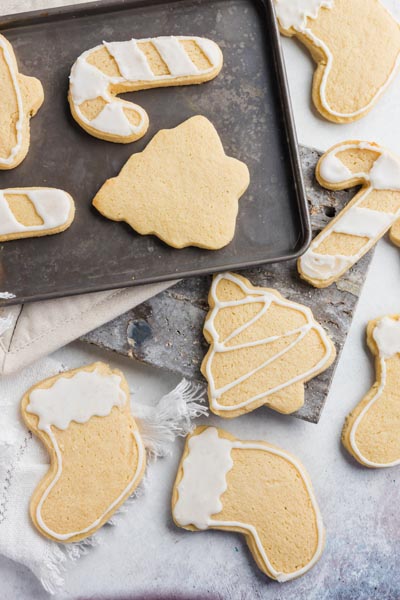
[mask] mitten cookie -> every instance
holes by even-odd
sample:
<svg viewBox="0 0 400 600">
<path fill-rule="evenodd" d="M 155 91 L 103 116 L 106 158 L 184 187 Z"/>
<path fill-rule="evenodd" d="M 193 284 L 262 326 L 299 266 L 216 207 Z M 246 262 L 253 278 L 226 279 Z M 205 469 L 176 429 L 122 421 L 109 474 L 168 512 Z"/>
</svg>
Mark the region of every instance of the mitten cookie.
<svg viewBox="0 0 400 600">
<path fill-rule="evenodd" d="M 367 329 L 367 342 L 371 351 L 376 358 L 376 381 L 369 392 L 347 418 L 343 429 L 342 438 L 343 444 L 356 460 L 367 467 L 378 468 L 395 466 L 400 464 L 400 315 L 395 315 L 373 320 L 369 322 Z"/>
<path fill-rule="evenodd" d="M 127 383 L 122 373 L 99 362 L 86 367 L 66 372 L 41 382 L 30 389 L 22 399 L 22 416 L 29 429 L 41 439 L 50 455 L 50 469 L 33 494 L 30 505 L 31 519 L 40 533 L 58 542 L 75 542 L 91 535 L 104 524 L 136 488 L 141 480 L 145 467 L 145 450 L 136 424 L 130 412 L 130 395 Z"/>
<path fill-rule="evenodd" d="M 113 220 L 126 222 L 141 235 L 153 234 L 171 246 L 178 248 L 193 246 L 215 250 L 225 246 L 233 239 L 238 211 L 238 201 L 249 185 L 249 173 L 246 164 L 226 155 L 217 132 L 212 124 L 203 116 L 194 116 L 173 129 L 159 131 L 143 151 L 132 155 L 117 177 L 106 181 L 93 200 L 93 204 L 102 215 Z"/>
<path fill-rule="evenodd" d="M 255 287 L 244 277 L 230 273 L 215 275 L 209 294 L 210 309 L 204 325 L 204 334 L 210 348 L 203 361 L 201 370 L 208 382 L 208 392 L 210 408 L 217 415 L 227 418 L 236 417 L 265 405 L 279 412 L 287 414 L 298 410 L 304 403 L 304 384 L 329 367 L 334 361 L 336 354 L 334 346 L 325 331 L 315 320 L 310 309 L 300 304 L 287 300 L 278 292 L 272 289 Z"/>
<path fill-rule="evenodd" d="M 44 97 L 42 85 L 38 79 L 20 74 L 12 46 L 4 37 L 0 34 L 0 84 L 1 88 L 0 101 L 0 170 L 12 169 L 20 164 L 28 152 L 30 140 L 30 118 L 34 116 L 42 104 Z"/>
<path fill-rule="evenodd" d="M 13 188 L 0 190 L 0 243 L 15 239 L 50 235 L 62 232 L 70 226 L 74 218 L 75 210 L 74 202 L 71 196 L 65 191 L 53 188 Z"/>
<path fill-rule="evenodd" d="M 365 254 L 369 251 L 400 217 L 400 159 L 388 150 L 374 143 L 354 141 L 349 141 L 335 146 L 323 155 L 317 165 L 316 176 L 320 184 L 328 189 L 337 190 L 349 188 L 355 185 L 362 185 L 361 189 L 349 203 L 323 230 L 312 242 L 309 249 L 298 261 L 298 267 L 301 277 L 317 288 L 325 288 L 337 280 Z"/>
<path fill-rule="evenodd" d="M 343 123 L 354 121 L 364 116 L 374 105 L 395 77 L 399 63 L 400 45 L 400 27 L 396 21 L 378 0 L 275 0 L 275 8 L 281 32 L 288 36 L 295 36 L 307 47 L 318 66 L 314 75 L 312 95 L 317 110 L 327 119 L 334 122 Z"/>
<path fill-rule="evenodd" d="M 115 95 L 126 92 L 159 87 L 199 84 L 215 78 L 221 70 L 223 61 L 222 53 L 217 44 L 205 38 L 182 36 L 166 36 L 121 42 L 106 42 L 83 53 L 72 67 L 70 79 L 69 101 L 73 117 L 86 131 L 95 137 L 113 142 L 128 143 L 139 139 L 146 133 L 148 126 L 148 117 L 144 109 L 134 103 L 119 99 Z"/>
<path fill-rule="evenodd" d="M 281 582 L 287 581 L 303 575 L 315 564 L 322 554 L 324 543 L 324 530 L 321 516 L 308 474 L 297 459 L 281 449 L 261 441 L 240 441 L 222 429 L 199 427 L 188 437 L 173 490 L 172 503 L 173 519 L 177 525 L 189 530 L 221 529 L 242 533 L 259 568 L 268 576 Z"/>
</svg>

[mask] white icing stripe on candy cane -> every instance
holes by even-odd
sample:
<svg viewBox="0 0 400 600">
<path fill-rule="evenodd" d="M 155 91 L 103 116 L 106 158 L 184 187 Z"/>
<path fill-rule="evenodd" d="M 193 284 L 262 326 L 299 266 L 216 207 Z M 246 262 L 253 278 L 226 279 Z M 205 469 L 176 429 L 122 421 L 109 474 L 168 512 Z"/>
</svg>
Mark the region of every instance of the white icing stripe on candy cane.
<svg viewBox="0 0 400 600">
<path fill-rule="evenodd" d="M 299 381 L 303 381 L 311 378 L 313 374 L 318 372 L 330 359 L 332 352 L 332 347 L 323 328 L 315 322 L 309 309 L 265 291 L 256 288 L 251 289 L 244 284 L 242 280 L 229 273 L 225 273 L 215 277 L 211 287 L 211 295 L 213 299 L 214 306 L 203 328 L 212 336 L 212 343 L 211 350 L 206 363 L 206 373 L 209 386 L 211 406 L 221 411 L 232 411 L 245 406 L 259 399 L 270 396 L 278 391 Z M 218 400 L 223 394 L 238 385 L 288 352 L 293 348 L 313 329 L 317 331 L 325 348 L 325 353 L 322 359 L 311 369 L 269 390 L 264 391 L 242 402 L 231 406 L 221 404 Z M 260 365 L 234 381 L 217 390 L 212 372 L 212 364 L 214 356 L 218 353 L 235 351 L 242 348 L 271 343 L 277 340 L 298 334 L 297 338 L 285 348 L 271 357 Z M 307 323 L 303 326 L 278 336 L 268 337 L 263 339 L 234 346 L 226 346 L 228 342 L 252 325 L 266 313 L 271 303 L 290 308 L 299 312 L 306 317 Z M 219 341 L 219 335 L 214 324 L 218 311 L 224 308 L 243 305 L 252 303 L 260 303 L 264 305 L 261 311 L 255 315 L 252 319 L 232 332 L 223 343 Z M 246 295 L 244 299 L 225 302 L 218 300 L 217 293 L 217 286 L 222 279 L 226 279 L 236 284 Z"/>
<path fill-rule="evenodd" d="M 327 112 L 336 117 L 349 118 L 355 117 L 369 110 L 392 82 L 400 64 L 400 55 L 398 56 L 391 72 L 386 82 L 382 85 L 368 104 L 358 110 L 351 113 L 343 113 L 333 110 L 329 104 L 326 95 L 326 89 L 327 83 L 333 64 L 333 56 L 331 51 L 325 42 L 316 36 L 307 25 L 308 18 L 315 20 L 318 16 L 320 8 L 332 9 L 334 5 L 334 0 L 275 0 L 275 9 L 277 17 L 282 28 L 286 30 L 292 28 L 306 37 L 311 41 L 313 45 L 321 49 L 325 56 L 326 62 L 319 91 L 321 104 Z"/>
<path fill-rule="evenodd" d="M 83 53 L 77 60 L 71 69 L 70 80 L 70 90 L 75 110 L 81 121 L 90 126 L 104 133 L 126 137 L 139 132 L 146 117 L 145 111 L 138 105 L 118 99 L 109 92 L 110 86 L 129 82 L 135 84 L 162 81 L 171 81 L 181 77 L 205 74 L 212 71 L 221 61 L 221 52 L 218 46 L 210 40 L 203 38 L 184 36 L 164 36 L 166 37 L 148 38 L 137 40 L 133 39 L 123 42 L 106 42 Z M 117 64 L 121 76 L 108 76 L 93 65 L 87 62 L 87 58 L 102 47 L 106 48 Z M 145 54 L 136 42 L 149 42 L 153 44 L 168 68 L 170 74 L 156 75 L 152 72 Z M 211 65 L 208 69 L 200 69 L 193 63 L 179 41 L 190 40 L 196 43 L 207 58 Z M 90 120 L 84 116 L 79 107 L 83 102 L 100 97 L 108 103 L 95 118 Z M 132 124 L 124 112 L 124 108 L 133 109 L 140 115 L 140 122 L 136 125 Z"/>
<path fill-rule="evenodd" d="M 251 533 L 261 556 L 270 574 L 277 580 L 281 582 L 288 581 L 304 574 L 317 562 L 322 553 L 324 541 L 322 517 L 313 491 L 306 472 L 300 463 L 285 452 L 275 448 L 268 447 L 262 443 L 231 441 L 225 438 L 220 438 L 216 428 L 208 428 L 200 434 L 191 437 L 189 441 L 189 452 L 182 464 L 183 472 L 182 478 L 177 488 L 179 497 L 173 511 L 175 519 L 181 526 L 194 525 L 200 529 L 211 527 L 224 528 L 239 528 Z M 220 497 L 228 488 L 226 480 L 226 475 L 234 466 L 231 456 L 231 449 L 261 450 L 285 459 L 296 469 L 301 478 L 311 502 L 316 521 L 318 541 L 314 555 L 307 565 L 291 573 L 278 572 L 272 565 L 263 546 L 256 528 L 249 524 L 237 521 L 219 521 L 210 517 L 221 512 L 223 507 Z"/>
<path fill-rule="evenodd" d="M 38 189 L 24 188 L 8 189 L 0 190 L 0 235 L 7 235 L 20 232 L 38 231 L 49 230 L 64 225 L 68 220 L 71 209 L 71 196 L 62 190 L 51 188 L 42 188 Z M 18 221 L 12 212 L 7 201 L 6 196 L 11 196 L 13 195 L 23 195 L 27 196 L 34 206 L 37 213 L 41 218 L 43 223 L 39 225 L 24 225 Z"/>
<path fill-rule="evenodd" d="M 374 244 L 400 217 L 400 209 L 394 213 L 374 210 L 360 206 L 369 194 L 374 190 L 400 191 L 400 162 L 398 158 L 387 150 L 364 141 L 356 144 L 346 144 L 337 147 L 322 157 L 320 165 L 320 175 L 322 179 L 331 184 L 339 184 L 354 180 L 363 180 L 368 184 L 368 188 L 348 210 L 344 210 L 333 223 L 328 224 L 324 230 L 319 234 L 311 244 L 309 249 L 299 260 L 302 273 L 309 278 L 323 281 L 339 275 L 358 261 Z M 316 250 L 333 232 L 368 238 L 368 242 L 355 254 L 350 256 L 321 254 Z M 341 161 L 337 155 L 342 152 L 353 149 L 368 150 L 380 154 L 368 173 L 364 172 L 352 173 Z"/>
<path fill-rule="evenodd" d="M 13 163 L 22 146 L 22 133 L 24 117 L 24 114 L 22 98 L 18 80 L 18 76 L 13 62 L 5 41 L 0 34 L 0 47 L 3 53 L 4 58 L 10 73 L 13 85 L 17 103 L 18 118 L 16 124 L 16 128 L 17 136 L 16 143 L 10 152 L 9 156 L 6 158 L 0 157 L 0 164 L 8 165 Z"/>
<path fill-rule="evenodd" d="M 66 541 L 74 537 L 88 532 L 97 526 L 112 509 L 118 504 L 134 485 L 142 470 L 144 458 L 144 447 L 138 431 L 132 431 L 138 450 L 138 461 L 136 470 L 132 478 L 124 490 L 103 513 L 100 517 L 83 530 L 61 534 L 54 531 L 46 525 L 42 517 L 42 509 L 45 501 L 54 487 L 61 477 L 63 465 L 62 456 L 56 437 L 52 430 L 52 425 L 62 430 L 67 429 L 71 421 L 85 423 L 93 416 L 108 416 L 114 406 L 123 406 L 127 400 L 125 392 L 120 388 L 121 378 L 116 375 L 104 375 L 96 371 L 88 372 L 82 371 L 69 378 L 59 378 L 51 388 L 33 390 L 30 395 L 30 402 L 25 410 L 39 417 L 38 428 L 46 432 L 52 443 L 57 457 L 57 473 L 41 497 L 36 510 L 36 519 L 41 529 L 54 538 L 61 541 Z"/>
</svg>

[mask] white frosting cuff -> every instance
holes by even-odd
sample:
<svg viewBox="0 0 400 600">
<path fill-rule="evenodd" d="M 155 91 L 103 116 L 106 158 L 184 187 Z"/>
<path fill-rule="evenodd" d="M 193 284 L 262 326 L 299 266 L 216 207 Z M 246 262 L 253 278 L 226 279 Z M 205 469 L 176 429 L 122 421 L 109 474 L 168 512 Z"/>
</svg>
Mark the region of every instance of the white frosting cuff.
<svg viewBox="0 0 400 600">
<path fill-rule="evenodd" d="M 319 11 L 321 7 L 332 8 L 334 0 L 275 0 L 275 8 L 277 17 L 282 28 L 286 30 L 293 28 L 301 31 L 306 28 L 308 18 L 316 19 Z"/>
<path fill-rule="evenodd" d="M 373 332 L 373 337 L 377 345 L 379 351 L 379 355 L 383 358 L 389 358 L 400 352 L 400 321 L 388 317 L 384 317 L 377 324 Z"/>
</svg>

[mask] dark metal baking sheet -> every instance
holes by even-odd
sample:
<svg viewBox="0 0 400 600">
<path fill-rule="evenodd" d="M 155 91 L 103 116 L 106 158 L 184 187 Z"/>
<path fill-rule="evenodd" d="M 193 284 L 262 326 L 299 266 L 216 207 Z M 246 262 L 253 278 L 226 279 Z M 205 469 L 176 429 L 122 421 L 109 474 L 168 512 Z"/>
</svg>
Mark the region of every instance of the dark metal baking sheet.
<svg viewBox="0 0 400 600">
<path fill-rule="evenodd" d="M 31 123 L 31 148 L 25 161 L 14 170 L 0 172 L 0 188 L 31 186 L 54 186 L 70 192 L 76 201 L 76 217 L 70 229 L 59 235 L 8 242 L 0 246 L 0 291 L 15 295 L 0 300 L 1 305 L 126 286 L 249 266 L 289 259 L 301 254 L 309 243 L 310 229 L 283 64 L 271 0 L 177 0 L 170 2 L 155 0 L 114 0 L 7 17 L 0 19 L 0 30 L 13 45 L 22 74 L 38 76 L 45 88 L 45 103 Z M 227 153 L 247 163 L 251 174 L 251 185 L 241 200 L 235 238 L 229 246 L 217 252 L 192 248 L 173 250 L 153 236 L 139 236 L 125 224 L 108 221 L 90 206 L 92 198 L 105 180 L 116 175 L 131 154 L 142 150 L 159 128 L 172 128 L 193 114 L 204 114 L 215 124 Z M 82 130 L 71 117 L 67 102 L 68 75 L 77 55 L 103 41 L 177 34 L 206 36 L 220 44 L 224 54 L 224 68 L 214 81 L 202 85 L 148 90 L 126 95 L 145 107 L 150 117 L 149 133 L 139 141 L 130 145 L 113 144 L 93 138 Z"/>
</svg>

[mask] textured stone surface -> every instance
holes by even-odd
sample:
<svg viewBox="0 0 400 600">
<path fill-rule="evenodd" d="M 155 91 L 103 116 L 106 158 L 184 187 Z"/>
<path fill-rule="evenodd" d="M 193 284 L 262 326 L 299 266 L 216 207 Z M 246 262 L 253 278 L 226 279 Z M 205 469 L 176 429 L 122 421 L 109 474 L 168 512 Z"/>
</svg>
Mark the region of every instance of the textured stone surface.
<svg viewBox="0 0 400 600">
<path fill-rule="evenodd" d="M 147 364 L 178 373 L 188 378 L 203 381 L 199 368 L 207 347 L 202 335 L 202 326 L 208 309 L 207 298 L 211 277 L 197 277 L 184 280 L 171 288 L 109 323 L 81 338 L 86 341 L 131 357 Z M 339 355 L 343 346 L 373 252 L 366 256 L 338 282 L 327 289 L 318 290 L 299 279 L 295 261 L 275 264 L 244 271 L 244 275 L 255 285 L 277 288 L 285 297 L 309 306 L 317 319 L 330 333 Z M 301 154 L 307 194 L 309 200 L 313 230 L 317 233 L 348 201 L 355 191 L 331 192 L 320 187 L 314 177 L 315 166 L 319 156 L 317 152 L 301 147 Z M 330 387 L 336 361 L 332 367 L 308 383 L 306 387 L 305 404 L 294 416 L 313 422 L 318 422 Z"/>
</svg>

